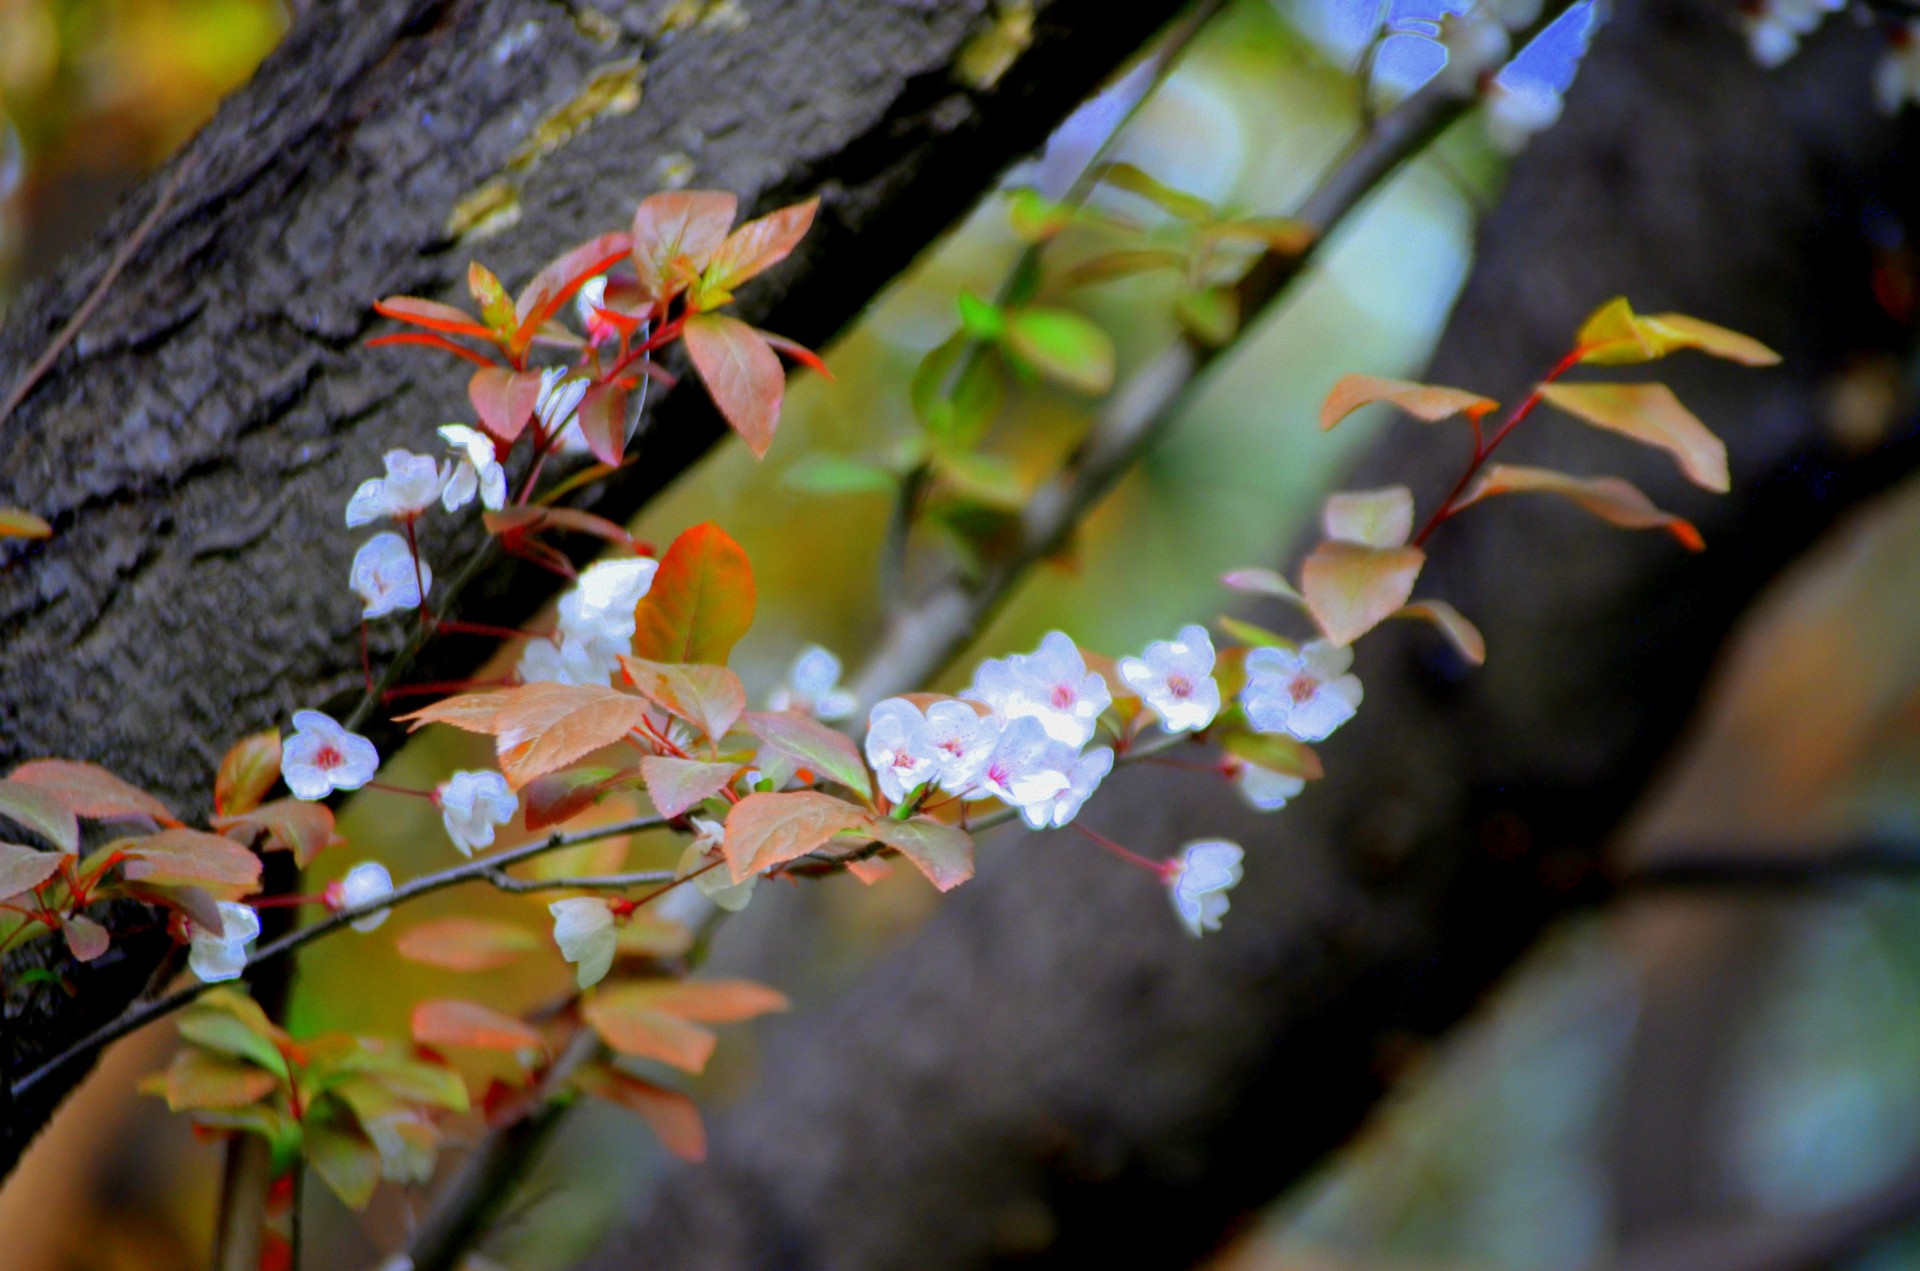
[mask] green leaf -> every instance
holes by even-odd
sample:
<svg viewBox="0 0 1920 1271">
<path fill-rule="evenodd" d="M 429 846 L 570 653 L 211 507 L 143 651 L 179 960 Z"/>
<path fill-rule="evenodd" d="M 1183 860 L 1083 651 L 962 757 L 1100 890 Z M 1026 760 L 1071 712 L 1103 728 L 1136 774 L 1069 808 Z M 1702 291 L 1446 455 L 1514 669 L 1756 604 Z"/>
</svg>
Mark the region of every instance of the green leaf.
<svg viewBox="0 0 1920 1271">
<path fill-rule="evenodd" d="M 936 451 L 932 460 L 934 467 L 960 497 L 985 506 L 1008 511 L 1018 511 L 1026 505 L 1029 493 L 1011 461 L 1000 456 L 975 452 L 958 452 Z"/>
<path fill-rule="evenodd" d="M 804 715 L 790 712 L 749 712 L 742 717 L 743 725 L 769 747 L 793 759 L 802 767 L 852 790 L 870 804 L 873 798 L 871 776 L 858 750 L 847 736 Z"/>
<path fill-rule="evenodd" d="M 13 780 L 0 780 L 0 816 L 36 833 L 67 853 L 77 853 L 79 845 L 79 831 L 75 814 L 55 797 L 43 791 Z"/>
<path fill-rule="evenodd" d="M 970 879 L 974 872 L 973 844 L 970 836 L 960 828 L 923 817 L 903 821 L 886 818 L 877 819 L 871 830 L 877 839 L 893 847 L 916 866 L 937 889 L 944 892 Z"/>
<path fill-rule="evenodd" d="M 342 1116 L 326 1116 L 312 1118 L 306 1126 L 303 1146 L 305 1158 L 313 1171 L 348 1208 L 357 1211 L 364 1209 L 373 1196 L 382 1175 L 382 1162 L 380 1153 L 365 1133 Z"/>
<path fill-rule="evenodd" d="M 1227 752 L 1259 766 L 1281 774 L 1312 780 L 1322 778 L 1324 770 L 1316 753 L 1307 745 L 1281 733 L 1258 733 L 1240 729 L 1228 729 L 1221 734 L 1220 743 Z"/>
<path fill-rule="evenodd" d="M 751 567 L 744 549 L 710 521 L 687 530 L 671 544 L 646 596 L 637 604 L 634 656 L 656 662 L 689 662 L 724 664 L 732 648 L 750 627 L 755 607 L 755 589 Z"/>
<path fill-rule="evenodd" d="M 517 316 L 512 298 L 498 278 L 485 266 L 476 261 L 470 262 L 468 278 L 469 291 L 481 311 L 481 321 L 501 337 L 510 337 L 517 323 Z"/>
<path fill-rule="evenodd" d="M 1006 328 L 1004 344 L 1007 350 L 1046 377 L 1072 389 L 1089 394 L 1102 394 L 1112 386 L 1115 370 L 1115 352 L 1110 336 L 1096 324 L 1078 313 L 1058 308 L 1033 307 L 1013 315 Z"/>
<path fill-rule="evenodd" d="M 1087 286 L 1164 269 L 1183 271 L 1188 267 L 1189 259 L 1185 253 L 1169 249 L 1122 249 L 1093 256 L 1075 263 L 1066 273 L 1063 282 L 1070 287 Z"/>
<path fill-rule="evenodd" d="M 1162 183 L 1133 164 L 1121 162 L 1108 165 L 1100 173 L 1100 179 L 1105 183 L 1143 198 L 1178 219 L 1197 222 L 1211 220 L 1217 214 L 1214 206 L 1205 200 Z"/>
<path fill-rule="evenodd" d="M 1544 384 L 1538 389 L 1544 400 L 1587 423 L 1670 453 L 1690 480 L 1701 487 L 1722 494 L 1731 488 L 1725 445 L 1662 384 Z"/>
<path fill-rule="evenodd" d="M 910 399 L 915 415 L 929 434 L 946 447 L 965 450 L 977 445 L 998 416 L 1004 403 L 1005 387 L 998 354 L 962 330 L 927 354 L 919 365 L 910 386 Z"/>
<path fill-rule="evenodd" d="M 898 476 L 888 468 L 874 461 L 847 456 L 815 453 L 800 460 L 782 475 L 781 484 L 791 489 L 815 495 L 837 495 L 857 493 L 892 493 L 899 484 Z"/>
<path fill-rule="evenodd" d="M 280 1079 L 256 1065 L 200 1049 L 185 1049 L 176 1054 L 165 1075 L 164 1093 L 170 1110 L 177 1111 L 211 1108 L 237 1108 L 256 1103 L 268 1097 L 279 1087 Z"/>
<path fill-rule="evenodd" d="M 273 1042 L 256 1031 L 238 1017 L 225 1011 L 210 1009 L 195 1009 L 183 1014 L 177 1029 L 183 1038 L 209 1051 L 247 1060 L 270 1073 L 283 1078 L 287 1075 L 285 1060 Z"/>
<path fill-rule="evenodd" d="M 1232 341 L 1239 329 L 1240 311 L 1238 296 L 1231 287 L 1214 287 L 1184 294 L 1175 302 L 1174 313 L 1186 334 L 1208 347 L 1221 347 Z"/>
<path fill-rule="evenodd" d="M 785 386 L 785 372 L 775 351 L 761 335 L 745 323 L 724 314 L 698 313 L 687 320 L 682 335 L 692 361 L 721 414 L 747 444 L 756 458 L 765 456 L 778 426 Z"/>
<path fill-rule="evenodd" d="M 1405 605 L 1426 558 L 1420 549 L 1409 547 L 1382 549 L 1337 542 L 1322 543 L 1302 566 L 1302 590 L 1311 613 L 1331 642 L 1348 645 Z"/>
<path fill-rule="evenodd" d="M 1008 192 L 1010 225 L 1016 237 L 1030 244 L 1041 243 L 1053 237 L 1073 223 L 1076 210 L 1070 205 L 1048 198 L 1031 188 L 1019 188 Z"/>
<path fill-rule="evenodd" d="M 1228 615 L 1220 615 L 1217 620 L 1222 630 L 1243 643 L 1255 647 L 1273 647 L 1291 650 L 1296 647 L 1294 642 L 1263 627 Z"/>
<path fill-rule="evenodd" d="M 1002 338 L 1007 326 L 1007 316 L 998 306 L 963 289 L 957 294 L 957 304 L 964 334 L 975 341 L 995 342 Z"/>
</svg>

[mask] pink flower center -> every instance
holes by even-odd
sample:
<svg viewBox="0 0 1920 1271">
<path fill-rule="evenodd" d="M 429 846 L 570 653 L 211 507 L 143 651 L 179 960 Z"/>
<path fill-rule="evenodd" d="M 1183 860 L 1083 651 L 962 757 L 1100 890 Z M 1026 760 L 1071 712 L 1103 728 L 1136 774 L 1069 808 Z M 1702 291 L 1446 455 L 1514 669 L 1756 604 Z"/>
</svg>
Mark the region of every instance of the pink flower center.
<svg viewBox="0 0 1920 1271">
<path fill-rule="evenodd" d="M 998 785 L 1005 786 L 1011 775 L 1010 767 L 1004 763 L 996 763 L 989 766 L 987 773 L 988 781 Z"/>
<path fill-rule="evenodd" d="M 1077 704 L 1077 693 L 1073 686 L 1065 683 L 1060 683 L 1053 687 L 1050 698 L 1051 703 L 1056 709 L 1069 710 Z"/>
<path fill-rule="evenodd" d="M 322 769 L 332 769 L 341 766 L 344 762 L 344 756 L 330 744 L 326 744 L 319 749 L 315 756 L 315 765 Z"/>
<path fill-rule="evenodd" d="M 1288 692 L 1294 703 L 1301 704 L 1311 700 L 1316 694 L 1320 686 L 1315 678 L 1306 674 L 1299 674 L 1288 684 Z"/>
<path fill-rule="evenodd" d="M 1184 700 L 1191 696 L 1194 690 L 1193 682 L 1187 677 L 1179 674 L 1175 674 L 1168 677 L 1167 686 L 1170 695 L 1177 699 Z"/>
</svg>

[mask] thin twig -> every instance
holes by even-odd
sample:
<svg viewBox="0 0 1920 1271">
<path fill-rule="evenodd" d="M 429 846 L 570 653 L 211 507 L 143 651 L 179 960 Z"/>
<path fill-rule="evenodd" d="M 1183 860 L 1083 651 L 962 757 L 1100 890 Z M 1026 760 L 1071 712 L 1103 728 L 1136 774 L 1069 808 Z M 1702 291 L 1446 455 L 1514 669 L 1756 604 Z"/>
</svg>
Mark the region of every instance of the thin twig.
<svg viewBox="0 0 1920 1271">
<path fill-rule="evenodd" d="M 521 879 L 508 874 L 502 869 L 486 873 L 485 879 L 498 890 L 513 894 L 525 894 L 556 890 L 624 890 L 642 886 L 653 886 L 678 881 L 674 870 L 639 871 L 619 874 L 547 879 Z"/>
<path fill-rule="evenodd" d="M 1616 893 L 1789 891 L 1826 888 L 1873 879 L 1911 880 L 1920 877 L 1920 843 L 1910 840 L 1859 841 L 1834 848 L 1788 852 L 1756 852 L 1744 849 L 1664 851 L 1649 860 L 1614 870 L 1609 890 Z"/>
<path fill-rule="evenodd" d="M 148 213 L 124 240 L 88 295 L 0 406 L 0 427 L 27 397 L 85 325 L 127 265 L 170 207 L 181 185 L 197 166 L 197 157 L 190 155 L 181 160 L 168 176 Z"/>
</svg>

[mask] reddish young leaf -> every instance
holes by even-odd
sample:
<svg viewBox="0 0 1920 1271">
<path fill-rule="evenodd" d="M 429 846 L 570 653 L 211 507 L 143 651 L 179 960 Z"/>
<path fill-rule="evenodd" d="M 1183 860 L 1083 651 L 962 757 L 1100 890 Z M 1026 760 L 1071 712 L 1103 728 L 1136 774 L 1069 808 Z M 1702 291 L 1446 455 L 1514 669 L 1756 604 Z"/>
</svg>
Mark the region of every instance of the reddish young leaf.
<svg viewBox="0 0 1920 1271">
<path fill-rule="evenodd" d="M 1222 576 L 1221 583 L 1230 589 L 1248 594 L 1272 596 L 1300 603 L 1304 600 L 1296 589 L 1282 576 L 1272 569 L 1261 567 L 1248 567 L 1231 571 Z"/>
<path fill-rule="evenodd" d="M 463 972 L 493 970 L 510 964 L 523 955 L 539 951 L 543 946 L 541 938 L 532 931 L 509 922 L 481 918 L 451 917 L 422 923 L 401 934 L 395 944 L 400 956 L 418 963 Z"/>
<path fill-rule="evenodd" d="M 595 384 L 583 395 L 577 413 L 582 430 L 591 451 L 602 463 L 616 467 L 622 462 L 626 441 L 628 392 L 618 384 Z"/>
<path fill-rule="evenodd" d="M 204 889 L 220 899 L 235 900 L 257 890 L 261 869 L 260 858 L 229 838 L 186 828 L 174 828 L 140 839 L 123 849 L 126 860 L 123 868 L 126 879 L 150 886 L 190 886 Z"/>
<path fill-rule="evenodd" d="M 671 818 L 680 816 L 726 787 L 740 771 L 739 764 L 711 763 L 667 757 L 649 757 L 641 760 L 641 769 L 651 799 L 661 816 Z"/>
<path fill-rule="evenodd" d="M 531 833 L 566 821 L 594 804 L 622 779 L 610 768 L 571 769 L 548 774 L 531 781 L 521 792 L 525 828 Z"/>
<path fill-rule="evenodd" d="M 367 341 L 368 348 L 395 345 L 420 345 L 436 348 L 453 354 L 480 367 L 488 367 L 496 364 L 489 358 L 473 350 L 457 344 L 440 335 L 424 332 L 406 332 L 373 338 Z"/>
<path fill-rule="evenodd" d="M 872 829 L 872 815 L 855 805 L 816 791 L 751 794 L 731 809 L 725 823 L 724 849 L 732 878 L 736 882 L 821 847 L 843 830 Z"/>
<path fill-rule="evenodd" d="M 632 225 L 632 252 L 642 297 L 649 302 L 674 293 L 692 281 L 706 267 L 713 254 L 725 240 L 737 212 L 737 199 L 732 193 L 721 191 L 680 191 L 652 195 L 639 204 Z"/>
<path fill-rule="evenodd" d="M 16 507 L 0 507 L 0 539 L 11 538 L 44 539 L 52 535 L 52 526 L 41 517 Z"/>
<path fill-rule="evenodd" d="M 1379 549 L 1338 542 L 1323 543 L 1308 558 L 1302 567 L 1302 589 L 1309 610 L 1329 639 L 1338 644 L 1349 644 L 1405 605 L 1426 558 L 1420 549 L 1409 547 Z"/>
<path fill-rule="evenodd" d="M 720 412 L 758 458 L 765 455 L 777 430 L 786 380 L 779 358 L 764 338 L 748 325 L 725 314 L 699 313 L 688 319 L 682 333 L 689 355 Z"/>
<path fill-rule="evenodd" d="M 785 995 L 767 986 L 744 979 L 703 980 L 680 980 L 656 979 L 623 984 L 607 991 L 607 995 L 620 995 L 623 1000 L 696 1023 L 719 1024 L 747 1021 L 769 1013 L 788 1010 L 790 1003 Z"/>
<path fill-rule="evenodd" d="M 1696 528 L 1688 521 L 1658 508 L 1637 487 L 1618 477 L 1582 478 L 1543 468 L 1493 464 L 1455 506 L 1461 508 L 1499 494 L 1538 492 L 1562 496 L 1609 524 L 1629 529 L 1664 528 L 1691 551 L 1704 550 L 1704 542 Z"/>
<path fill-rule="evenodd" d="M 621 656 L 625 677 L 642 695 L 667 712 L 691 724 L 717 744 L 744 710 L 747 698 L 739 677 L 724 666 L 696 664 L 668 664 Z"/>
<path fill-rule="evenodd" d="M 505 699 L 494 721 L 497 754 L 502 772 L 516 791 L 537 777 L 556 770 L 593 751 L 618 741 L 646 718 L 647 701 L 605 686 L 537 683 L 503 691 Z"/>
<path fill-rule="evenodd" d="M 263 805 L 243 815 L 214 818 L 214 825 L 220 832 L 243 842 L 251 842 L 260 834 L 268 835 L 264 850 L 282 850 L 291 852 L 299 868 L 305 869 L 332 841 L 335 825 L 334 814 L 325 804 L 284 797 Z"/>
<path fill-rule="evenodd" d="M 1466 660 L 1476 666 L 1484 664 L 1486 653 L 1484 637 L 1477 628 L 1451 605 L 1439 600 L 1425 600 L 1413 602 L 1401 608 L 1392 616 L 1429 622 L 1438 629 Z"/>
<path fill-rule="evenodd" d="M 741 283 L 782 261 L 809 231 L 819 206 L 818 197 L 777 210 L 744 224 L 727 236 L 703 269 L 702 292 L 730 292 Z"/>
<path fill-rule="evenodd" d="M 1328 496 L 1323 509 L 1323 526 L 1329 539 L 1376 548 L 1404 547 L 1412 531 L 1414 507 L 1411 491 L 1405 486 L 1397 485 L 1377 490 L 1341 492 Z"/>
<path fill-rule="evenodd" d="M 867 886 L 872 886 L 891 875 L 893 867 L 889 861 L 877 857 L 848 861 L 846 871 Z"/>
<path fill-rule="evenodd" d="M 71 853 L 41 851 L 27 846 L 0 842 L 0 900 L 6 900 L 37 887 L 58 873 L 62 861 L 72 859 Z"/>
<path fill-rule="evenodd" d="M 218 1108 L 239 1108 L 258 1102 L 274 1092 L 279 1083 L 275 1075 L 250 1063 L 191 1048 L 178 1051 L 165 1074 L 164 1092 L 170 1111 Z"/>
<path fill-rule="evenodd" d="M 480 1003 L 457 999 L 436 999 L 417 1003 L 411 1014 L 409 1031 L 417 1044 L 434 1047 L 459 1047 L 513 1052 L 544 1049 L 544 1042 L 539 1033 L 523 1021 Z"/>
<path fill-rule="evenodd" d="M 511 506 L 497 511 L 483 512 L 483 524 L 489 533 L 499 535 L 510 533 L 534 533 L 549 529 L 577 532 L 601 538 L 617 546 L 631 547 L 634 541 L 626 529 L 611 520 L 581 510 L 564 507 Z"/>
<path fill-rule="evenodd" d="M 748 712 L 742 718 L 745 727 L 770 747 L 791 758 L 801 766 L 851 789 L 870 804 L 873 798 L 871 776 L 858 750 L 847 736 L 807 716 L 794 712 Z"/>
<path fill-rule="evenodd" d="M 1497 408 L 1497 401 L 1460 389 L 1352 374 L 1341 377 L 1321 406 L 1320 421 L 1323 430 L 1331 429 L 1354 411 L 1365 405 L 1384 400 L 1426 422 L 1438 422 L 1459 413 L 1476 419 Z"/>
<path fill-rule="evenodd" d="M 713 1031 L 653 1008 L 632 993 L 639 985 L 622 984 L 606 987 L 588 996 L 582 1006 L 583 1017 L 608 1046 L 624 1055 L 655 1060 L 697 1075 L 703 1070 L 718 1041 Z"/>
<path fill-rule="evenodd" d="M 497 690 L 449 697 L 414 712 L 396 717 L 398 721 L 409 722 L 411 732 L 431 723 L 443 723 L 471 732 L 492 735 L 496 732 L 495 722 L 510 690 Z"/>
<path fill-rule="evenodd" d="M 587 1066 L 575 1075 L 574 1081 L 584 1091 L 624 1107 L 642 1117 L 668 1150 L 681 1159 L 695 1163 L 703 1161 L 706 1155 L 706 1137 L 699 1113 L 693 1101 L 684 1094 L 644 1081 L 605 1064 Z"/>
<path fill-rule="evenodd" d="M 79 847 L 79 828 L 74 812 L 49 792 L 11 780 L 0 780 L 0 817 L 11 821 L 40 835 L 67 853 L 77 852 Z"/>
<path fill-rule="evenodd" d="M 883 818 L 876 819 L 871 829 L 877 839 L 895 848 L 910 861 L 943 893 L 972 878 L 974 871 L 972 838 L 963 830 L 922 816 L 905 821 Z"/>
<path fill-rule="evenodd" d="M 1539 390 L 1545 401 L 1588 423 L 1671 453 L 1690 480 L 1705 489 L 1724 494 L 1730 487 L 1725 445 L 1662 384 L 1557 383 L 1542 385 Z"/>
<path fill-rule="evenodd" d="M 476 371 L 469 380 L 468 394 L 483 429 L 502 442 L 513 443 L 534 415 L 542 382 L 540 373 L 490 365 Z"/>
<path fill-rule="evenodd" d="M 632 236 L 623 230 L 600 235 L 569 250 L 541 270 L 520 294 L 515 308 L 520 322 L 513 335 L 512 346 L 516 352 L 526 349 L 534 335 L 589 279 L 613 267 L 630 253 Z"/>
<path fill-rule="evenodd" d="M 46 759 L 30 761 L 19 766 L 9 775 L 12 781 L 32 786 L 50 795 L 80 817 L 88 819 L 113 819 L 125 817 L 148 817 L 165 826 L 178 826 L 182 824 L 157 798 L 93 764 L 71 761 Z"/>
<path fill-rule="evenodd" d="M 793 340 L 759 328 L 753 328 L 754 332 L 776 350 L 830 380 L 835 378 L 825 362 L 817 353 Z"/>
<path fill-rule="evenodd" d="M 671 544 L 649 590 L 636 607 L 635 656 L 649 661 L 724 664 L 732 648 L 750 627 L 755 607 L 755 589 L 751 567 L 743 548 L 710 521 L 687 530 Z"/>
<path fill-rule="evenodd" d="M 383 315 L 400 321 L 449 334 L 473 337 L 491 341 L 495 334 L 464 310 L 438 302 L 410 296 L 399 295 L 387 297 L 374 303 L 373 308 Z"/>
<path fill-rule="evenodd" d="M 74 913 L 66 917 L 62 923 L 62 935 L 72 956 L 80 962 L 91 962 L 104 954 L 110 946 L 111 940 L 110 933 L 101 924 L 84 914 Z"/>
<path fill-rule="evenodd" d="M 281 738 L 277 729 L 270 729 L 250 736 L 235 744 L 224 756 L 216 777 L 215 790 L 215 810 L 221 816 L 239 816 L 258 807 L 279 777 L 281 761 Z"/>
</svg>

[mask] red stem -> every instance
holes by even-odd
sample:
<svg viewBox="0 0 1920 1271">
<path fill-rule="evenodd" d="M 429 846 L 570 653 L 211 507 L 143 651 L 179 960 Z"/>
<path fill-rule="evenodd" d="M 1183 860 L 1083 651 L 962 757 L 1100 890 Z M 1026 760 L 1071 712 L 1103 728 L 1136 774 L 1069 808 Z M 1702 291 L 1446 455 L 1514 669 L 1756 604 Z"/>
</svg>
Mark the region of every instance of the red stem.
<svg viewBox="0 0 1920 1271">
<path fill-rule="evenodd" d="M 1147 870 L 1163 880 L 1167 875 L 1169 863 L 1154 861 L 1135 852 L 1075 821 L 1070 824 L 1074 829 L 1095 843 L 1124 860 Z"/>
</svg>

